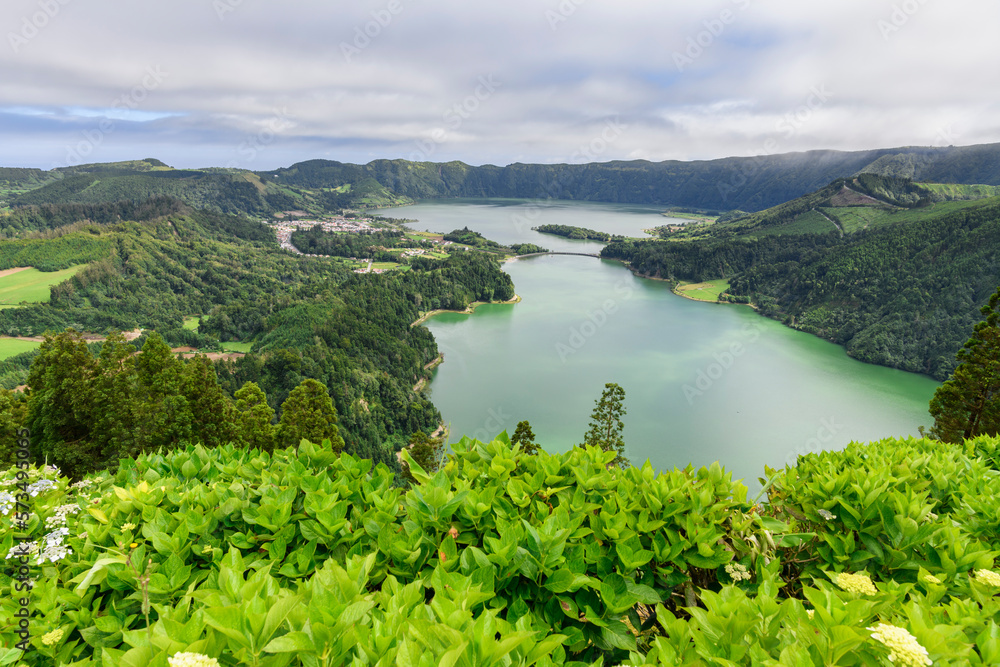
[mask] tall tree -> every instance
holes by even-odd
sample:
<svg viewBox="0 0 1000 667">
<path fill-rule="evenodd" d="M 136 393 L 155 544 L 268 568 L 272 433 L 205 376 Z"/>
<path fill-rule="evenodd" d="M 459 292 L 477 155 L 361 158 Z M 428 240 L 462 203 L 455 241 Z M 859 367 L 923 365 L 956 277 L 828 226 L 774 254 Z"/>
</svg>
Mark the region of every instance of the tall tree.
<svg viewBox="0 0 1000 667">
<path fill-rule="evenodd" d="M 58 462 L 65 474 L 79 476 L 98 469 L 100 456 L 91 449 L 89 440 L 95 417 L 93 395 L 88 388 L 96 372 L 96 362 L 81 334 L 70 329 L 57 335 L 46 335 L 30 370 L 27 383 L 31 389 L 28 407 L 27 423 L 30 430 L 33 453 L 37 461 Z"/>
<path fill-rule="evenodd" d="M 121 332 L 112 332 L 103 343 L 97 363 L 97 372 L 90 385 L 95 405 L 95 420 L 91 434 L 93 445 L 101 451 L 102 467 L 117 462 L 120 452 L 138 451 L 140 447 L 136 442 L 135 416 L 138 410 L 137 374 L 134 363 L 136 359 L 136 347 L 129 343 Z"/>
<path fill-rule="evenodd" d="M 242 447 L 259 449 L 265 451 L 270 451 L 274 448 L 275 440 L 275 428 L 272 424 L 276 412 L 268 405 L 266 395 L 256 383 L 248 381 L 238 390 L 234 394 L 235 401 L 234 416 L 237 444 Z"/>
<path fill-rule="evenodd" d="M 316 443 L 329 439 L 333 452 L 340 453 L 344 446 L 344 440 L 339 434 L 337 414 L 333 406 L 331 398 L 325 385 L 313 379 L 306 379 L 292 391 L 281 407 L 282 411 L 277 438 L 279 447 L 297 447 L 303 438 Z"/>
<path fill-rule="evenodd" d="M 622 418 L 626 412 L 624 405 L 625 392 L 622 387 L 615 383 L 607 383 L 600 399 L 596 401 L 596 406 L 592 413 L 589 430 L 585 436 L 583 446 L 595 446 L 607 451 L 614 451 L 617 455 L 610 465 L 624 468 L 630 465 L 629 461 L 625 456 L 625 443 L 623 437 L 624 424 Z"/>
<path fill-rule="evenodd" d="M 997 435 L 1000 430 L 1000 287 L 992 296 L 987 305 L 981 309 L 984 319 L 974 327 L 973 335 L 957 354 L 958 365 L 949 380 L 939 387 L 930 403 L 930 413 L 936 419 L 929 436 L 945 442 L 960 443 L 965 439 L 983 435 Z"/>
<path fill-rule="evenodd" d="M 175 447 L 183 441 L 192 440 L 194 421 L 189 402 L 183 391 L 183 362 L 175 357 L 169 347 L 158 333 L 151 333 L 144 344 L 141 353 L 132 358 L 136 372 L 136 385 L 135 392 L 137 400 L 133 427 L 136 438 L 133 444 L 133 451 L 122 450 L 121 455 L 132 456 L 142 451 L 154 450 L 162 447 L 168 449 Z"/>
<path fill-rule="evenodd" d="M 0 468 L 6 468 L 15 464 L 17 460 L 17 449 L 18 431 L 23 425 L 27 407 L 27 402 L 23 393 L 17 393 L 4 389 L 0 389 Z"/>
<path fill-rule="evenodd" d="M 235 438 L 235 430 L 232 423 L 229 403 L 220 385 L 212 362 L 204 355 L 198 355 L 185 363 L 183 368 L 182 387 L 192 415 L 192 439 L 208 447 L 215 447 L 232 442 Z"/>
<path fill-rule="evenodd" d="M 515 429 L 511 442 L 515 445 L 521 445 L 522 451 L 529 455 L 537 455 L 539 448 L 535 441 L 535 435 L 532 430 L 529 422 L 525 420 L 518 423 Z"/>
<path fill-rule="evenodd" d="M 432 474 L 439 470 L 443 459 L 444 449 L 444 439 L 431 437 L 422 431 L 416 431 L 409 440 L 409 452 L 411 457 L 427 474 Z M 409 466 L 404 463 L 404 477 L 412 483 L 417 482 L 410 472 Z"/>
</svg>

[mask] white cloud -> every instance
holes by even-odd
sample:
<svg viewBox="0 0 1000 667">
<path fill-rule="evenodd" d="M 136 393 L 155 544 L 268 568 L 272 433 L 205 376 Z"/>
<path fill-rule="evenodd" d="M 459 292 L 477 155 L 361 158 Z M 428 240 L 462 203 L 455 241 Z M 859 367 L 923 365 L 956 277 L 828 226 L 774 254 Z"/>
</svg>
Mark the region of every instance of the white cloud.
<svg viewBox="0 0 1000 667">
<path fill-rule="evenodd" d="M 988 0 L 843 0 L 837 3 L 806 3 L 787 0 L 722 0 L 685 4 L 632 0 L 513 0 L 463 1 L 367 0 L 351 4 L 309 0 L 281 4 L 264 0 L 8 0 L 0 11 L 5 44 L 0 45 L 4 84 L 0 91 L 2 163 L 50 167 L 105 115 L 118 123 L 92 156 L 99 160 L 155 156 L 179 167 L 229 163 L 249 137 L 281 125 L 268 145 L 242 166 L 265 169 L 315 157 L 363 162 L 380 157 L 413 157 L 421 145 L 430 160 L 460 159 L 473 164 L 572 161 L 616 118 L 627 127 L 600 154 L 599 159 L 700 159 L 760 153 L 770 138 L 783 150 L 844 149 L 1000 141 L 996 32 L 1000 6 Z M 151 67 L 165 74 L 161 82 L 138 95 Z M 480 94 L 482 77 L 500 83 L 487 95 Z M 830 91 L 817 105 L 815 90 Z M 135 104 L 114 106 L 124 96 Z"/>
</svg>

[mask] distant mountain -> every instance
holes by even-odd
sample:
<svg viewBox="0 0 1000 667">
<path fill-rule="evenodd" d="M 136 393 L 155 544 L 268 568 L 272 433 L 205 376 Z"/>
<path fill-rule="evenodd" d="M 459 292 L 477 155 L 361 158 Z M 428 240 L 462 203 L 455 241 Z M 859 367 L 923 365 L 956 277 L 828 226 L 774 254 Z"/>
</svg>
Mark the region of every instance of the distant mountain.
<svg viewBox="0 0 1000 667">
<path fill-rule="evenodd" d="M 910 179 L 864 172 L 853 177 L 837 179 L 825 187 L 759 212 L 722 215 L 713 225 L 693 225 L 668 234 L 672 239 L 755 237 L 768 235 L 825 234 L 836 231 L 844 235 L 902 222 L 912 222 L 937 217 L 947 211 L 963 208 L 979 200 L 1000 195 L 1000 186 L 927 183 L 918 183 Z"/>
<path fill-rule="evenodd" d="M 584 164 L 524 164 L 471 166 L 461 162 L 437 163 L 379 159 L 364 165 L 314 159 L 266 172 L 216 168 L 176 170 L 155 159 L 78 166 L 52 170 L 0 169 L 0 198 L 13 206 L 74 203 L 93 204 L 170 195 L 194 207 L 260 217 L 288 210 L 313 214 L 350 208 L 368 208 L 403 204 L 415 199 L 452 198 L 542 198 L 687 207 L 720 211 L 761 211 L 818 190 L 835 180 L 867 174 L 946 184 L 1000 185 L 1000 144 L 945 148 L 911 147 L 852 152 L 816 151 L 700 161 L 618 161 Z"/>
</svg>

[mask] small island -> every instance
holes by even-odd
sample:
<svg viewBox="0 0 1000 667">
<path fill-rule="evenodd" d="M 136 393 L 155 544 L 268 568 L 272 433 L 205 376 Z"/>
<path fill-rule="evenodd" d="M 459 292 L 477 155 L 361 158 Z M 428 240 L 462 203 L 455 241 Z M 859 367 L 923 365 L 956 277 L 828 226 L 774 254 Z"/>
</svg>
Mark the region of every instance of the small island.
<svg viewBox="0 0 1000 667">
<path fill-rule="evenodd" d="M 614 235 L 590 229 L 574 226 L 550 224 L 531 228 L 540 233 L 550 234 L 571 239 L 588 240 L 600 241 L 606 243 L 615 240 L 624 240 L 623 236 Z"/>
</svg>

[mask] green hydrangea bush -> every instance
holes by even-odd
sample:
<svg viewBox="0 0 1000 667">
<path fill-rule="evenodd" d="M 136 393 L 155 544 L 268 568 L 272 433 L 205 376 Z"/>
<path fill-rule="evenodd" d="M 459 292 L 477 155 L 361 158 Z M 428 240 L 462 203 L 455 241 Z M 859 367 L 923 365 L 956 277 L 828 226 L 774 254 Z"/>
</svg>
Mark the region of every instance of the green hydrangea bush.
<svg viewBox="0 0 1000 667">
<path fill-rule="evenodd" d="M 995 440 L 980 439 L 958 447 L 927 440 L 893 440 L 802 457 L 797 466 L 768 472 L 767 502 L 756 505 L 720 466 L 656 473 L 650 466 L 622 469 L 609 465 L 615 453 L 577 448 L 563 454 L 527 455 L 502 435 L 491 443 L 463 439 L 440 471 L 430 476 L 409 460 L 416 485 L 401 489 L 388 469 L 304 440 L 297 449 L 270 451 L 199 447 L 124 461 L 118 471 L 73 483 L 51 468 L 36 468 L 20 483 L 12 469 L 0 477 L 4 596 L 0 601 L 0 664 L 145 667 L 396 665 L 1000 665 L 1000 574 L 994 572 L 999 511 Z M 17 550 L 27 543 L 32 580 L 29 651 L 17 650 Z M 14 524 L 14 496 L 29 487 L 31 514 L 23 533 Z"/>
</svg>

